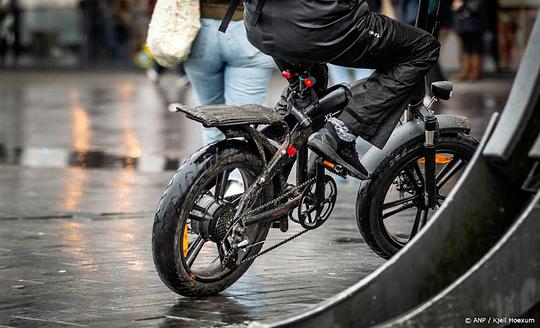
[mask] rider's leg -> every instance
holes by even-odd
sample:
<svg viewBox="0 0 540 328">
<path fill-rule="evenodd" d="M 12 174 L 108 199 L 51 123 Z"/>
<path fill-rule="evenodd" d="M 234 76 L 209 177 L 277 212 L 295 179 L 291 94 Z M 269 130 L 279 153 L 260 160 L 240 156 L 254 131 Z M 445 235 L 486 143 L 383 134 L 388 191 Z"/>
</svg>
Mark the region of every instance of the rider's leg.
<svg viewBox="0 0 540 328">
<path fill-rule="evenodd" d="M 344 112 L 336 119 L 329 121 L 323 129 L 311 137 L 308 144 L 312 150 L 335 161 L 348 169 L 351 174 L 359 177 L 366 176 L 366 170 L 360 162 L 356 150 L 356 137 L 359 136 L 373 143 L 380 148 L 383 147 L 408 103 L 421 101 L 422 95 L 416 91 L 423 78 L 437 60 L 440 46 L 437 40 L 426 32 L 375 13 L 369 13 L 359 23 L 359 34 L 366 33 L 373 37 L 366 40 L 361 34 L 358 38 L 359 42 L 332 62 L 345 66 L 377 68 L 375 72 L 358 88 L 362 90 L 353 90 L 353 96 Z M 384 127 L 385 131 L 377 131 Z"/>
<path fill-rule="evenodd" d="M 377 69 L 360 88 L 366 92 L 356 92 L 343 113 L 339 117 L 347 126 L 353 134 L 364 137 L 369 141 L 375 134 L 385 119 L 398 117 L 401 115 L 392 115 L 397 111 L 402 113 L 410 99 L 411 94 L 437 60 L 440 46 L 437 40 L 426 32 L 375 13 L 369 13 L 360 23 L 360 29 L 374 36 L 368 44 L 364 42 L 353 47 L 334 61 L 338 64 L 361 67 L 372 67 Z M 359 60 L 355 55 L 364 52 L 367 45 L 367 51 Z M 384 146 L 385 139 L 383 143 L 375 145 L 380 147 Z M 388 138 L 392 131 L 387 131 Z"/>
</svg>

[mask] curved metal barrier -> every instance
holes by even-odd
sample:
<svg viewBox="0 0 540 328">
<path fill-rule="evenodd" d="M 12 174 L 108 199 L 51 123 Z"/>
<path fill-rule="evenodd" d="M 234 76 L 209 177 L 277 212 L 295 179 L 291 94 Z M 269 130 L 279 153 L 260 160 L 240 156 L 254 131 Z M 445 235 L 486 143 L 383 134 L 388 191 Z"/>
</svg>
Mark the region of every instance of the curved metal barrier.
<svg viewBox="0 0 540 328">
<path fill-rule="evenodd" d="M 495 246 L 476 264 L 466 273 L 438 295 L 402 317 L 388 323 L 383 327 L 437 327 L 442 325 L 450 327 L 458 327 L 469 323 L 500 324 L 520 323 L 510 319 L 524 319 L 523 323 L 530 323 L 527 319 L 535 319 L 534 314 L 526 312 L 540 302 L 540 233 L 540 191 L 514 224 Z"/>
</svg>

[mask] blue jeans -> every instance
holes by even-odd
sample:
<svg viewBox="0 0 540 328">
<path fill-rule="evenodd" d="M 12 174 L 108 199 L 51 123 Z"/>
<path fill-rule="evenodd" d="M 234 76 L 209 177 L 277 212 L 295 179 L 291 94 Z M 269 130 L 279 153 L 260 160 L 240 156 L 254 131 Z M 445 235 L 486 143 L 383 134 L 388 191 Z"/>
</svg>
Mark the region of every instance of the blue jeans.
<svg viewBox="0 0 540 328">
<path fill-rule="evenodd" d="M 264 102 L 271 74 L 274 68 L 274 63 L 271 57 L 265 55 L 250 44 L 246 37 L 246 33 L 243 21 L 232 21 L 225 34 L 218 31 L 218 27 L 221 21 L 212 19 L 201 19 L 201 28 L 197 37 L 192 46 L 191 53 L 184 66 L 188 78 L 195 91 L 200 105 L 221 104 L 233 105 L 260 104 Z M 203 144 L 207 144 L 224 138 L 217 128 L 203 129 Z"/>
<path fill-rule="evenodd" d="M 363 79 L 368 77 L 375 71 L 372 69 L 368 69 L 350 68 L 336 65 L 328 64 L 329 74 L 332 81 L 332 84 L 344 84 Z"/>
</svg>

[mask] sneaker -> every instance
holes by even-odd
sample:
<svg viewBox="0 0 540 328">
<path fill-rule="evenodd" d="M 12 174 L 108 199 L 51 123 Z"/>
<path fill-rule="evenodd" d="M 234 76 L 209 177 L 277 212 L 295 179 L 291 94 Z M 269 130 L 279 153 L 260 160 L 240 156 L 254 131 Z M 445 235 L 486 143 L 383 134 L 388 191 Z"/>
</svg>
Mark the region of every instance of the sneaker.
<svg viewBox="0 0 540 328">
<path fill-rule="evenodd" d="M 340 165 L 348 171 L 351 176 L 361 179 L 366 179 L 369 177 L 369 173 L 359 160 L 359 156 L 356 147 L 356 141 L 344 141 L 339 137 L 333 124 L 327 122 L 324 128 L 310 136 L 308 143 L 308 147 L 320 156 L 321 156 Z"/>
</svg>

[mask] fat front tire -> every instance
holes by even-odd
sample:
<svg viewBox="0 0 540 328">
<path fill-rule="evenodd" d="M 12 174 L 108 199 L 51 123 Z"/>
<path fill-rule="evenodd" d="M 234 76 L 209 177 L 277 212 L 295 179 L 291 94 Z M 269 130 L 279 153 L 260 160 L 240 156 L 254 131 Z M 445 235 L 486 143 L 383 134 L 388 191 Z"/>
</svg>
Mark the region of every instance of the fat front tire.
<svg viewBox="0 0 540 328">
<path fill-rule="evenodd" d="M 401 249 L 407 242 L 413 238 L 432 215 L 434 211 L 425 207 L 423 203 L 424 174 L 423 163 L 423 140 L 420 139 L 400 147 L 382 162 L 369 180 L 362 182 L 359 189 L 356 204 L 356 218 L 359 229 L 368 246 L 376 253 L 382 257 L 388 259 Z M 436 140 L 437 152 L 437 188 L 439 204 L 443 202 L 458 177 L 464 170 L 466 165 L 471 159 L 478 145 L 478 141 L 472 137 L 462 133 L 440 135 Z"/>
<path fill-rule="evenodd" d="M 219 226 L 221 233 L 214 230 L 214 235 L 222 233 L 229 227 L 234 208 L 243 193 L 262 171 L 263 164 L 260 158 L 248 147 L 247 143 L 237 140 L 225 140 L 203 148 L 184 162 L 173 177 L 160 200 L 154 220 L 152 239 L 153 257 L 156 269 L 165 285 L 175 292 L 185 296 L 204 296 L 215 295 L 230 286 L 244 274 L 254 260 L 248 261 L 231 270 L 221 265 L 216 238 L 209 238 L 207 233 L 200 232 L 207 226 L 199 223 L 202 217 L 208 217 L 207 213 L 201 213 L 201 208 L 211 209 L 219 208 L 218 204 L 226 204 L 227 210 L 218 209 L 209 215 L 225 217 L 219 224 L 214 222 L 212 226 Z M 248 238 L 253 243 L 262 242 L 266 237 L 271 224 L 265 223 L 248 227 Z M 232 185 L 228 179 L 236 179 L 233 184 L 240 185 L 243 189 L 230 196 L 225 194 L 225 186 Z M 245 258 L 257 254 L 262 247 L 262 243 L 249 249 L 241 258 Z M 271 192 L 262 191 L 257 202 L 267 202 L 271 196 Z M 212 203 L 212 197 L 219 200 Z"/>
</svg>

